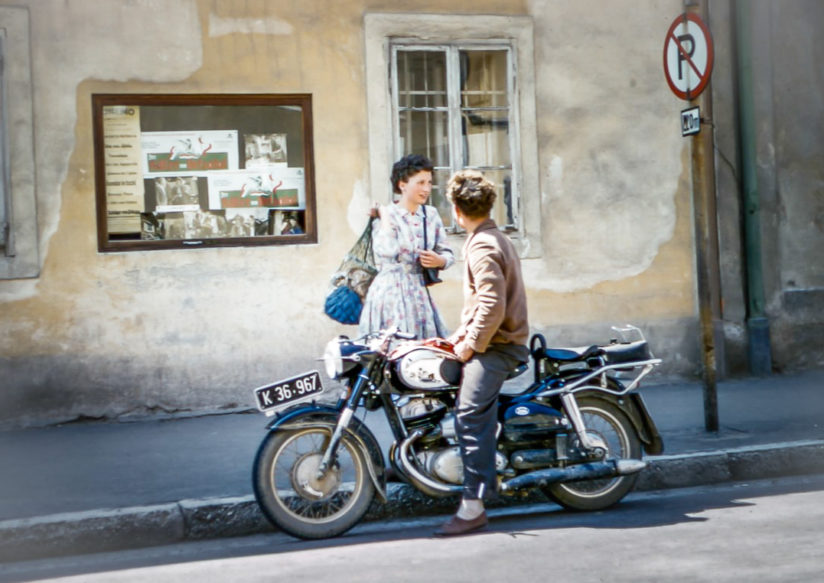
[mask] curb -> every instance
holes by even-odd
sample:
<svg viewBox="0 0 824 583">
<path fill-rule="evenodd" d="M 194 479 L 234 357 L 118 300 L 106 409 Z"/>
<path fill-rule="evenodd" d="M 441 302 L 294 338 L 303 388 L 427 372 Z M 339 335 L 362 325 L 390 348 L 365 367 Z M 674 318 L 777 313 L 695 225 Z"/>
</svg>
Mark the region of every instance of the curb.
<svg viewBox="0 0 824 583">
<path fill-rule="evenodd" d="M 249 535 L 275 531 L 260 510 L 253 496 L 188 500 L 168 504 L 56 514 L 42 517 L 0 521 L 0 563 L 48 557 L 130 549 L 189 541 Z M 824 473 L 824 439 L 745 447 L 725 450 L 646 458 L 648 465 L 641 473 L 635 491 L 645 491 L 806 474 Z M 388 484 L 388 503 L 374 502 L 364 520 L 370 521 L 450 513 L 454 510 L 457 497 L 436 499 L 426 496 L 406 484 Z M 522 498 L 498 501 L 493 507 L 509 507 L 547 501 L 538 492 Z"/>
</svg>

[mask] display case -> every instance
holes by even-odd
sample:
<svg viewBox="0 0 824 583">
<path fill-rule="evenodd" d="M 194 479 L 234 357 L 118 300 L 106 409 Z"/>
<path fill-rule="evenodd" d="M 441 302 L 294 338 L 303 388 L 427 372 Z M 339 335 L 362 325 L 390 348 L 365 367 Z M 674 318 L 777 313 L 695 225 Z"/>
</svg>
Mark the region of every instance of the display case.
<svg viewBox="0 0 824 583">
<path fill-rule="evenodd" d="M 306 94 L 277 95 L 263 94 L 175 95 L 153 94 L 96 94 L 92 95 L 98 243 L 101 252 L 158 249 L 317 243 L 313 158 L 311 96 Z"/>
</svg>

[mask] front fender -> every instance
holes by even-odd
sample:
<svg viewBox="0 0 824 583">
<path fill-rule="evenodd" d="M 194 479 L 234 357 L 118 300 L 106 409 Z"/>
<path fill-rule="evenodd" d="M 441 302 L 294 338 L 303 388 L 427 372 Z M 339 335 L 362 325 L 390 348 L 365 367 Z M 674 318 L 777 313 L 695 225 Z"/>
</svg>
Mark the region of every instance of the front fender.
<svg viewBox="0 0 824 583">
<path fill-rule="evenodd" d="M 339 414 L 339 410 L 327 405 L 323 405 L 312 402 L 310 403 L 301 403 L 281 413 L 276 414 L 275 418 L 270 421 L 267 425 L 267 430 L 271 431 L 275 431 L 279 429 L 284 425 L 292 422 L 296 419 L 309 416 L 333 417 L 335 423 Z"/>
<path fill-rule="evenodd" d="M 385 463 L 383 453 L 376 438 L 369 428 L 357 417 L 352 417 L 350 427 L 346 429 L 346 434 L 365 454 L 369 467 L 369 472 L 372 479 L 380 496 L 386 501 L 386 488 Z M 333 430 L 336 425 L 340 414 L 339 410 L 327 405 L 321 405 L 313 402 L 306 404 L 301 404 L 280 414 L 267 425 L 267 430 L 271 432 L 284 431 L 291 429 L 298 425 L 304 425 L 318 424 L 329 425 Z"/>
</svg>

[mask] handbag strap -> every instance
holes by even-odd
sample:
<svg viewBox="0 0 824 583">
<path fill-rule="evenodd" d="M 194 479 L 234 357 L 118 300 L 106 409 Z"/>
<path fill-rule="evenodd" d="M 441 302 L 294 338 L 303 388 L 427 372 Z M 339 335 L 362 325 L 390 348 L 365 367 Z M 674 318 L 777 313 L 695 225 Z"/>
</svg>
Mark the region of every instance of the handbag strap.
<svg viewBox="0 0 824 583">
<path fill-rule="evenodd" d="M 424 214 L 423 221 L 423 229 L 424 249 L 428 251 L 427 232 L 427 214 L 426 205 L 422 205 L 423 213 Z"/>
</svg>

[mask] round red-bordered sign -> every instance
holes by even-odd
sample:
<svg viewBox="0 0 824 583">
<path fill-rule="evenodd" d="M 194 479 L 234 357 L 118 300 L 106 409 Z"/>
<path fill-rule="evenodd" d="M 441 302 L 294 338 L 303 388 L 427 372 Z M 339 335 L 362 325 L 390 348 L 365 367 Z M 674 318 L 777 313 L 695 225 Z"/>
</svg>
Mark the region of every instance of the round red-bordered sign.
<svg viewBox="0 0 824 583">
<path fill-rule="evenodd" d="M 677 17 L 670 26 L 665 39 L 663 54 L 663 61 L 665 76 L 670 88 L 677 97 L 687 100 L 697 97 L 705 88 L 709 82 L 713 66 L 714 54 L 712 39 L 708 27 L 696 14 L 686 13 Z"/>
</svg>

